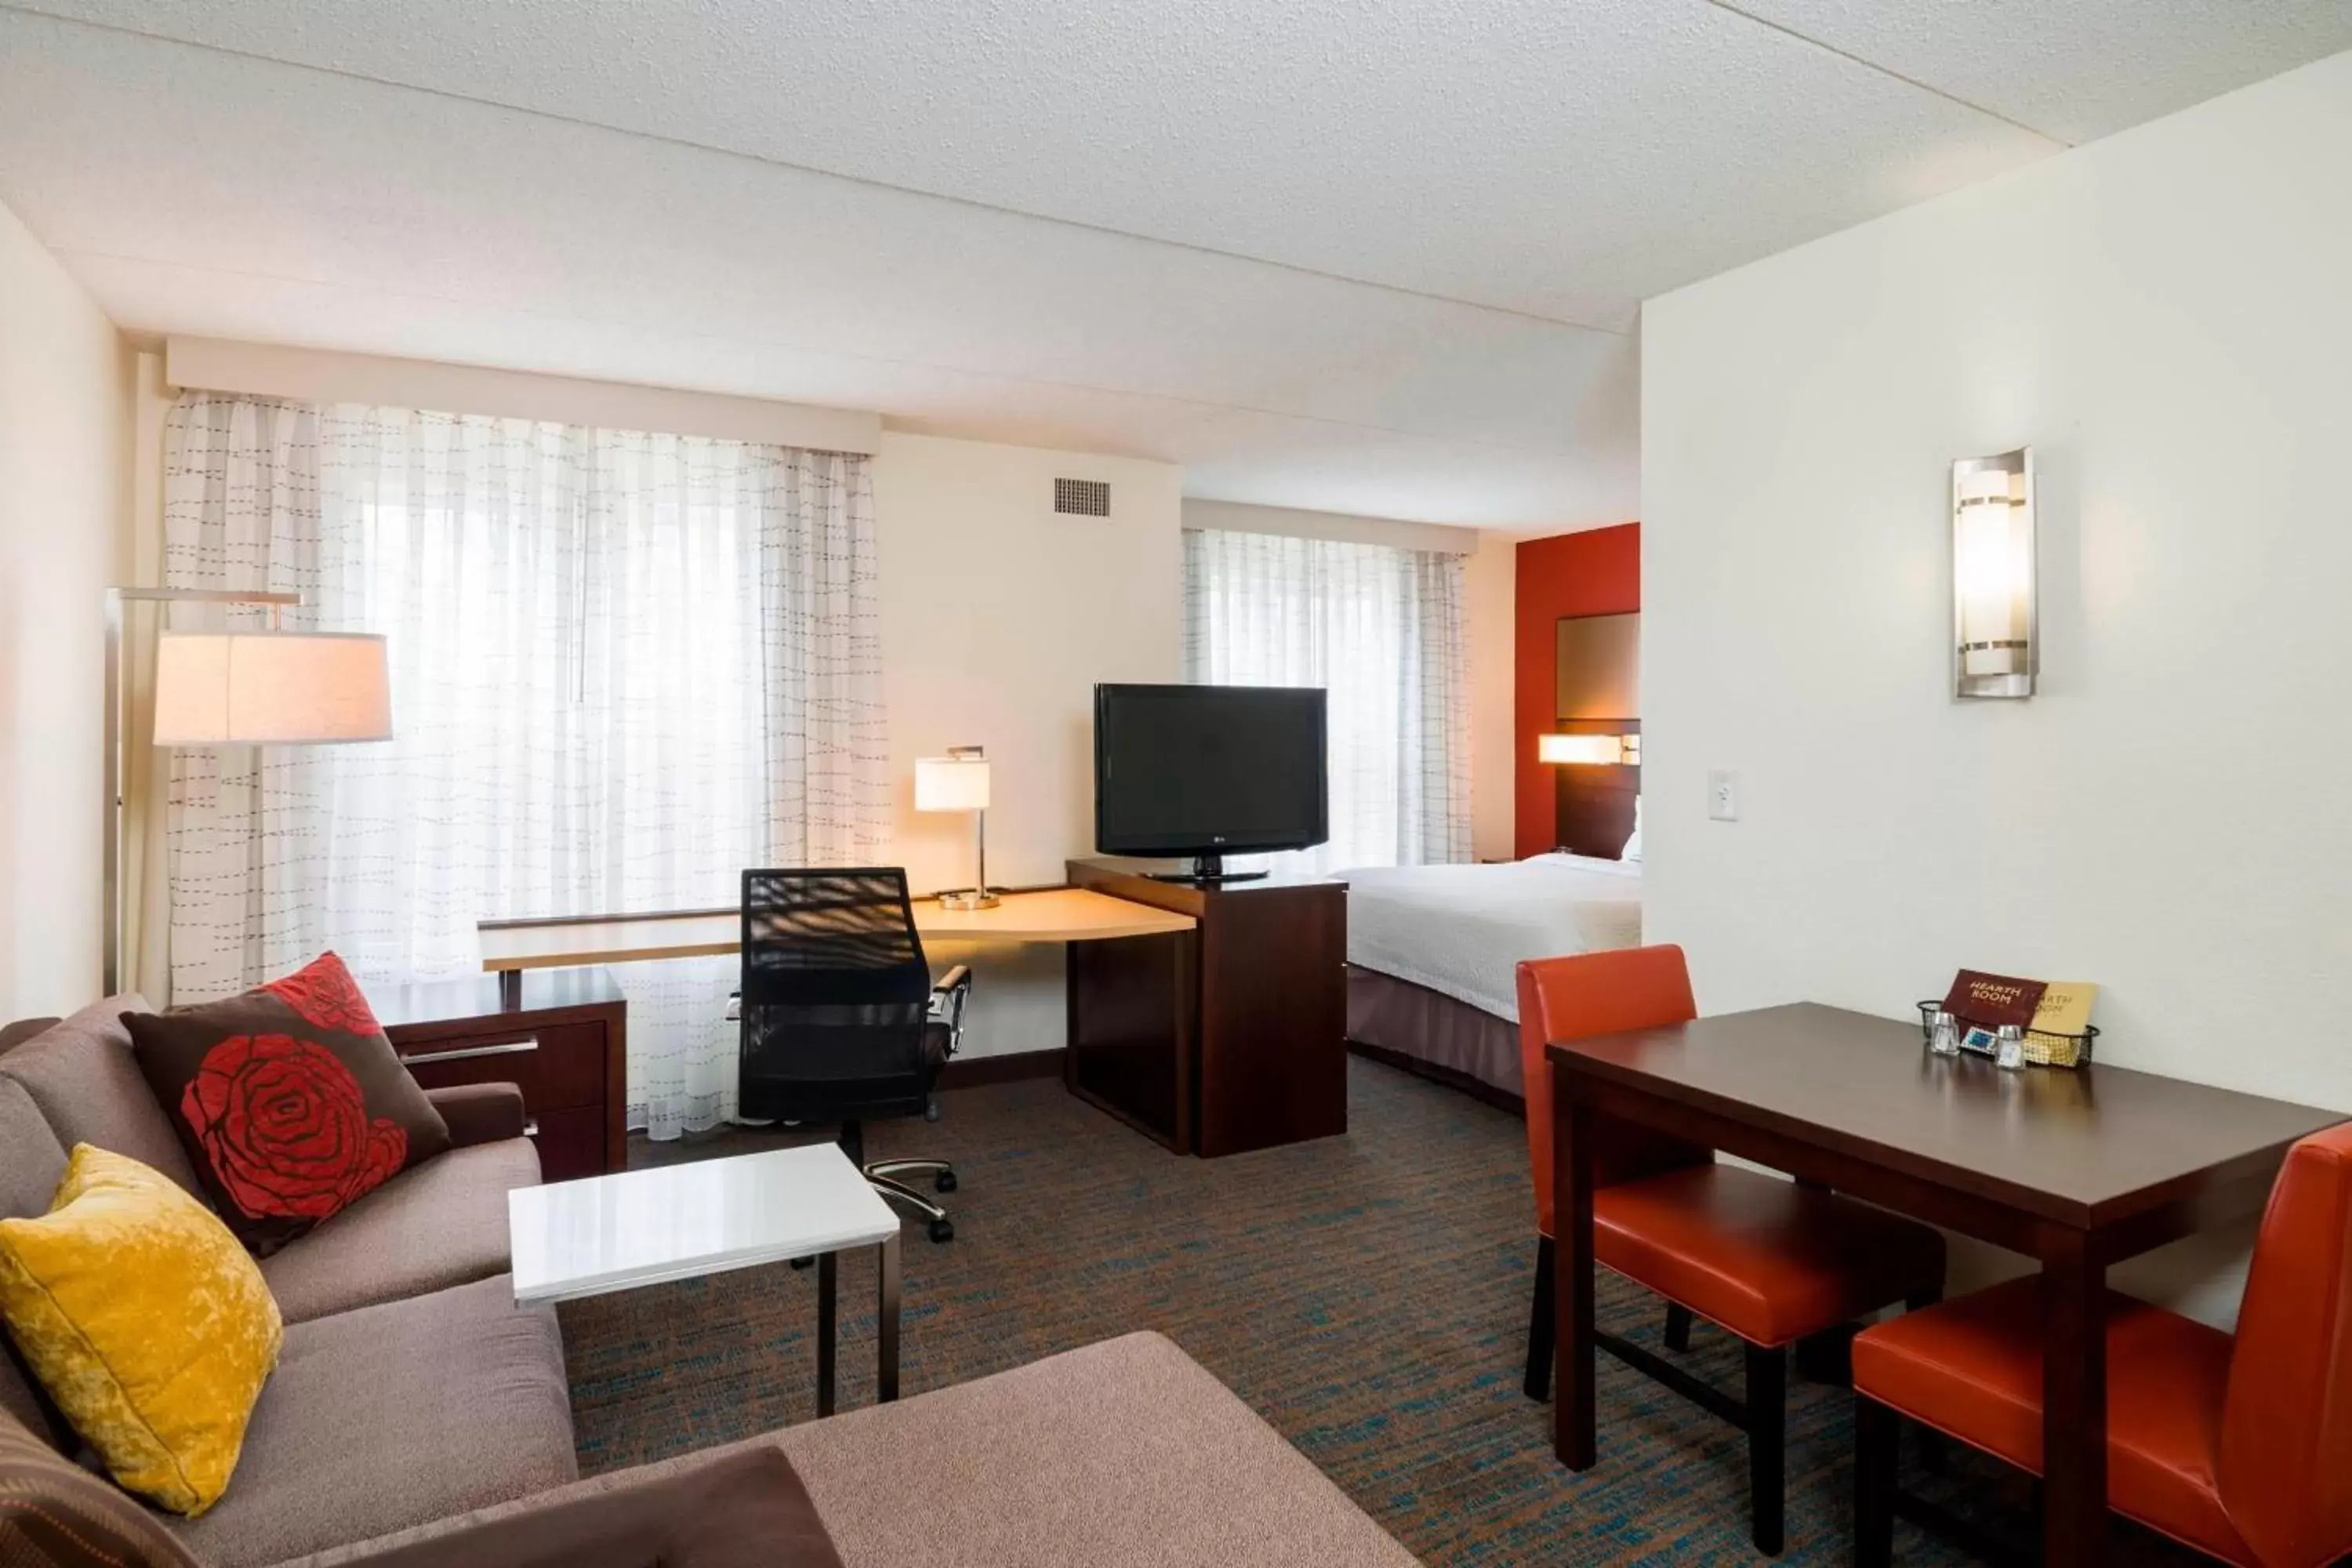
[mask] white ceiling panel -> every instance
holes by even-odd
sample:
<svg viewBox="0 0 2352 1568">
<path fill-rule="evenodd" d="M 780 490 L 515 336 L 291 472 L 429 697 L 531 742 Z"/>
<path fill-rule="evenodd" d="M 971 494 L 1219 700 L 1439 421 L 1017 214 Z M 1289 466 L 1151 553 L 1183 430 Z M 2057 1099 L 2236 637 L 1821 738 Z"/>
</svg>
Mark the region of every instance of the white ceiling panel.
<svg viewBox="0 0 2352 1568">
<path fill-rule="evenodd" d="M 1971 0 L 1965 4 L 1888 4 L 1886 0 L 1735 0 L 1738 7 L 2077 145 L 2352 47 L 2352 0 Z"/>
<path fill-rule="evenodd" d="M 1354 0 L 717 0 L 693 6 L 609 0 L 43 0 L 42 9 L 1033 213 L 1588 324 L 1625 328 L 1642 298 L 2043 155 L 2051 142 L 1699 0 L 1437 0 L 1375 6 Z"/>
<path fill-rule="evenodd" d="M 1619 520 L 1637 509 L 1638 300 L 2352 43 L 2352 0 L 51 0 L 0 1 L 0 195 L 129 328 L 309 344 L 876 409 L 906 427 L 1181 461 L 1193 495 L 1441 521 L 1529 528 Z"/>
<path fill-rule="evenodd" d="M 1008 383 L 1035 383 L 1034 398 L 1054 407 L 1126 395 L 1146 397 L 1171 427 L 1213 413 L 1259 414 L 1563 458 L 1629 448 L 1635 353 L 1632 339 L 842 180 L 730 155 L 117 34 L 0 14 L 0 192 L 131 329 L 259 338 L 840 404 L 1001 432 Z M 1130 418 L 1120 448 L 1176 459 L 1179 443 L 1147 439 Z"/>
</svg>

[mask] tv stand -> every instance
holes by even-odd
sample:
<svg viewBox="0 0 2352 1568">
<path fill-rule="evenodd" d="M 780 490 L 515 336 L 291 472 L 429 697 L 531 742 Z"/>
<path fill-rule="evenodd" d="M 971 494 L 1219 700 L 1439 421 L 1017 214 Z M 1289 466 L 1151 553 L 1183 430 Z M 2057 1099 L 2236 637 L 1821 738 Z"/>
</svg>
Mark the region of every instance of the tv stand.
<svg viewBox="0 0 2352 1568">
<path fill-rule="evenodd" d="M 1194 856 L 1192 869 L 1188 872 L 1154 872 L 1147 874 L 1151 879 L 1196 886 L 1213 886 L 1265 879 L 1271 874 L 1265 869 L 1228 871 L 1224 868 L 1222 854 L 1211 853 Z"/>
<path fill-rule="evenodd" d="M 1068 1043 L 1065 1080 L 1073 1091 L 1179 1150 L 1213 1157 L 1345 1132 L 1347 1128 L 1346 886 L 1337 879 L 1278 875 L 1204 883 L 1155 879 L 1148 864 L 1095 859 L 1068 862 L 1069 884 L 1194 918 L 1196 927 L 1175 937 L 1071 944 L 1068 956 Z"/>
</svg>

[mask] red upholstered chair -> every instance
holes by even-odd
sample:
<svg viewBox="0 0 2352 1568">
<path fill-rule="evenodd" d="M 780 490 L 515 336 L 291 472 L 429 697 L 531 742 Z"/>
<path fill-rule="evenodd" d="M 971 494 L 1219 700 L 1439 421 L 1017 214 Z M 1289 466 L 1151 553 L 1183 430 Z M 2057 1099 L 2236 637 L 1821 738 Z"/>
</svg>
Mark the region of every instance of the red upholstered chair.
<svg viewBox="0 0 2352 1568">
<path fill-rule="evenodd" d="M 2291 1151 L 2269 1199 L 2234 1336 L 2113 1292 L 2106 1320 L 2108 1500 L 2111 1509 L 2193 1548 L 2244 1568 L 2317 1568 L 2352 1552 L 2352 1122 L 2305 1138 Z M 1865 1565 L 1889 1563 L 1897 1493 L 1893 1453 L 1902 1417 L 1924 1423 L 2038 1476 L 2042 1456 L 2039 1280 L 2029 1277 L 1866 1331 L 1855 1340 L 1857 1561 Z"/>
<path fill-rule="evenodd" d="M 1754 1542 L 1774 1555 L 1782 1545 L 1787 1347 L 1898 1300 L 1925 1304 L 1940 1294 L 1945 1246 L 1938 1231 L 1819 1189 L 1715 1160 L 1713 1151 L 1668 1137 L 1621 1128 L 1598 1152 L 1593 1239 L 1597 1261 L 1667 1299 L 1667 1348 L 1685 1351 L 1692 1314 L 1708 1319 L 1746 1342 L 1746 1397 L 1736 1401 L 1615 1335 L 1596 1334 L 1597 1346 L 1746 1430 L 1748 1438 Z M 1517 969 L 1528 1134 L 1539 1234 L 1535 1301 L 1529 1329 L 1526 1391 L 1532 1399 L 1549 1397 L 1553 1360 L 1553 1131 L 1548 1043 L 1689 1021 L 1696 1014 L 1681 949 L 1664 945 L 1523 962 Z"/>
</svg>

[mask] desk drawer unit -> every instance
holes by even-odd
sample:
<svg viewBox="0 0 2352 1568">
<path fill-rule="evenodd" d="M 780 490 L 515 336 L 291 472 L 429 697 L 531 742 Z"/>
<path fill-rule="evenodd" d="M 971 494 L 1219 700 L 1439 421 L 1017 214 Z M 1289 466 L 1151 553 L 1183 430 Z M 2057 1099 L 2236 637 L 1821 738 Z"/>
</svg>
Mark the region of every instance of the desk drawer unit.
<svg viewBox="0 0 2352 1568">
<path fill-rule="evenodd" d="M 411 987 L 373 1001 L 398 1055 L 419 1084 L 427 1089 L 488 1083 L 513 1083 L 522 1094 L 529 1131 L 538 1147 L 543 1178 L 551 1182 L 616 1172 L 625 1167 L 625 1003 L 603 969 L 542 971 L 530 974 L 516 1006 L 502 1006 L 494 978 Z"/>
<path fill-rule="evenodd" d="M 604 1104 L 605 1030 L 602 1025 L 563 1025 L 500 1031 L 488 1037 L 460 1036 L 400 1044 L 399 1055 L 421 1086 L 430 1089 L 477 1083 L 511 1082 L 522 1089 L 527 1106 L 539 1111 L 591 1108 Z"/>
</svg>

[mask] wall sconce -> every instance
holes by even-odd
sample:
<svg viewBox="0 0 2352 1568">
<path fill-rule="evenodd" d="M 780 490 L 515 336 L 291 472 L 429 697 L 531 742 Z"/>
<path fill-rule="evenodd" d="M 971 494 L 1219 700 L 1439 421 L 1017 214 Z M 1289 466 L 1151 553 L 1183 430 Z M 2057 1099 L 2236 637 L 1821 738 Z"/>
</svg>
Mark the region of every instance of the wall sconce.
<svg viewBox="0 0 2352 1568">
<path fill-rule="evenodd" d="M 2026 698 L 2033 694 L 2039 661 L 2032 448 L 2027 447 L 2000 455 L 1956 461 L 1952 472 L 1955 640 L 1955 695 L 1960 698 Z"/>
<path fill-rule="evenodd" d="M 1640 734 L 1545 734 L 1538 736 L 1538 762 L 1547 764 L 1640 766 Z"/>
</svg>

